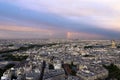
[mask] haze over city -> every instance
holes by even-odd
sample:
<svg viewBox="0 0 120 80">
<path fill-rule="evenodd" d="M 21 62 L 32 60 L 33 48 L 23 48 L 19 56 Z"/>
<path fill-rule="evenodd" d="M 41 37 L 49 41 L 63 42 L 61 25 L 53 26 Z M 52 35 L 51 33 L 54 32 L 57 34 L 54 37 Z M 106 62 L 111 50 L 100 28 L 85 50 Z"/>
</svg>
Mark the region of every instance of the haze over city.
<svg viewBox="0 0 120 80">
<path fill-rule="evenodd" d="M 0 39 L 12 39 L 31 38 L 70 38 L 89 39 L 118 39 L 120 38 L 119 33 L 120 35 L 120 23 L 119 25 L 120 17 L 120 1 L 118 0 L 0 0 Z"/>
<path fill-rule="evenodd" d="M 0 80 L 120 80 L 120 22 L 120 0 L 0 0 Z"/>
</svg>

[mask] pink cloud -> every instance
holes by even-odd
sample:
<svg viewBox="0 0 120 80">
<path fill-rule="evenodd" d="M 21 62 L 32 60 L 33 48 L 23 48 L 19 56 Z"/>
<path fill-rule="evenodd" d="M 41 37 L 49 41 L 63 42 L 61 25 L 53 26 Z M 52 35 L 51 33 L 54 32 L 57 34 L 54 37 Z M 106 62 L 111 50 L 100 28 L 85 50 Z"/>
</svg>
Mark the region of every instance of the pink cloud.
<svg viewBox="0 0 120 80">
<path fill-rule="evenodd" d="M 105 37 L 100 35 L 87 33 L 79 32 L 67 32 L 66 36 L 67 36 L 68 39 L 72 39 L 76 38 L 83 39 L 100 39 L 101 37 L 101 39 Z"/>
<path fill-rule="evenodd" d="M 63 37 L 64 33 L 65 35 L 65 30 L 61 30 L 51 29 L 53 30 L 49 29 L 35 28 L 30 27 L 26 26 L 28 27 L 22 26 L 12 26 L 8 25 L 10 26 L 6 25 L 0 25 L 0 38 L 56 38 Z"/>
<path fill-rule="evenodd" d="M 17 26 L 10 26 L 0 25 L 0 30 L 7 30 L 14 31 L 18 31 L 31 32 L 51 32 L 51 30 L 43 29 L 34 28 L 30 27 Z"/>
</svg>

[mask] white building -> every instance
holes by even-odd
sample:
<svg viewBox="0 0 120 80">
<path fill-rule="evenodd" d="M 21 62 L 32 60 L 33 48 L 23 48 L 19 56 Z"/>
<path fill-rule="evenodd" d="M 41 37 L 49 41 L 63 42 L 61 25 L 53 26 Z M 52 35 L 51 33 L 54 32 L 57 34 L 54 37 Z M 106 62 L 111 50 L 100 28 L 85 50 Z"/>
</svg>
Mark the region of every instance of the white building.
<svg viewBox="0 0 120 80">
<path fill-rule="evenodd" d="M 56 60 L 58 61 L 54 64 L 54 68 L 57 69 L 61 69 L 62 65 L 61 66 L 61 61 L 60 60 Z"/>
</svg>

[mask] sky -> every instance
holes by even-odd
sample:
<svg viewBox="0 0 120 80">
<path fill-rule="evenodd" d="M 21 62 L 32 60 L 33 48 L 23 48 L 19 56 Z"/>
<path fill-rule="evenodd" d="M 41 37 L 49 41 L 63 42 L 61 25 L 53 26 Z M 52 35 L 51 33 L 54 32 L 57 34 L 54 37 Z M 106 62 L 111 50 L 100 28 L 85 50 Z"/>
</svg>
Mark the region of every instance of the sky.
<svg viewBox="0 0 120 80">
<path fill-rule="evenodd" d="M 82 39 L 120 39 L 120 35 L 119 37 L 120 31 L 120 0 L 0 0 L 0 39 L 23 39 L 40 38 L 38 39 L 47 38 L 56 38 L 75 39 L 77 38 Z"/>
</svg>

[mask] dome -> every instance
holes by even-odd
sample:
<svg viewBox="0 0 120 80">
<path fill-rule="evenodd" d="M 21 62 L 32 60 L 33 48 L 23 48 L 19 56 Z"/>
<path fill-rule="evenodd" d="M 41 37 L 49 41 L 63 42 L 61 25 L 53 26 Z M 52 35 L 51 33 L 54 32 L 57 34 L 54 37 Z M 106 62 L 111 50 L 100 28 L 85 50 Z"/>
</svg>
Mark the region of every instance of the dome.
<svg viewBox="0 0 120 80">
<path fill-rule="evenodd" d="M 16 70 L 13 68 L 11 68 L 11 70 Z"/>
</svg>

